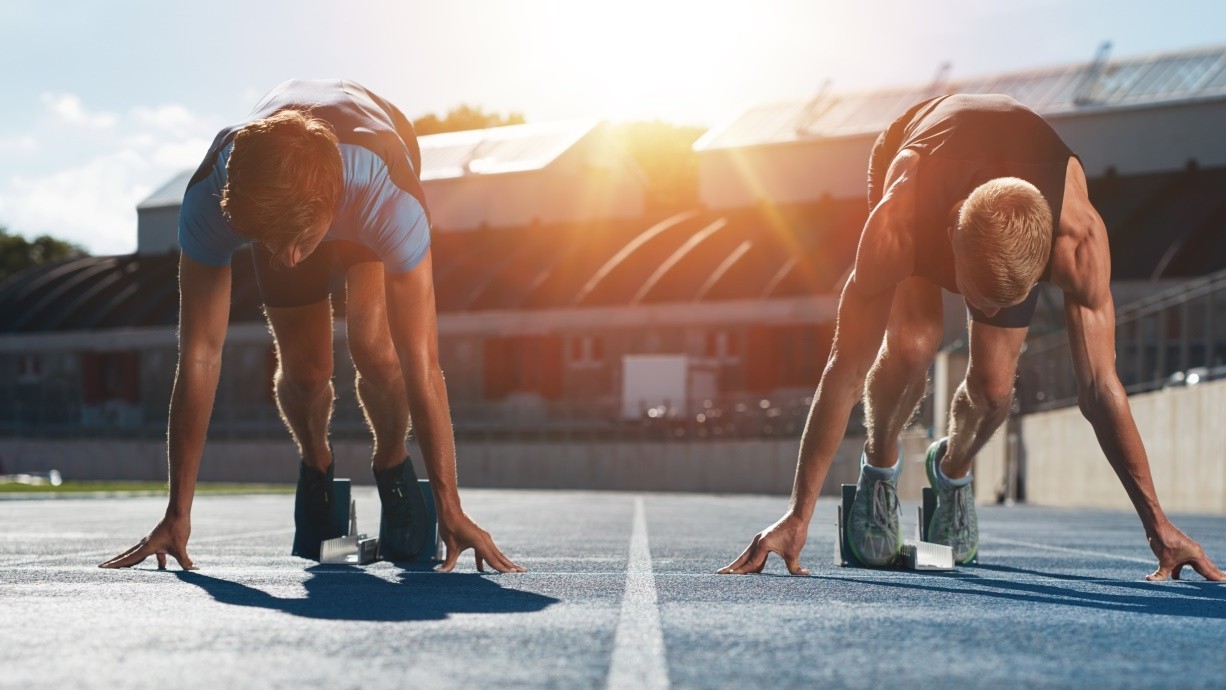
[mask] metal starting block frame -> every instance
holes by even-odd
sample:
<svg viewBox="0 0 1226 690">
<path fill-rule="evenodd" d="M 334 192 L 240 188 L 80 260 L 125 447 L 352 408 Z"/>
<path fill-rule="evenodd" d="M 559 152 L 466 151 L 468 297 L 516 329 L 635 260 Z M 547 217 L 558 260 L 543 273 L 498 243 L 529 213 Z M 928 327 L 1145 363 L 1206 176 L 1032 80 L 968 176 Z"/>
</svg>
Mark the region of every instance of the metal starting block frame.
<svg viewBox="0 0 1226 690">
<path fill-rule="evenodd" d="M 921 571 L 952 571 L 955 566 L 951 547 L 927 541 L 928 533 L 928 522 L 935 509 L 936 493 L 929 487 L 925 487 L 917 514 L 916 536 L 914 540 L 905 539 L 898 556 L 892 564 L 882 567 Z M 845 567 L 869 567 L 858 560 L 848 543 L 845 529 L 857 491 L 856 484 L 842 484 L 841 503 L 837 510 L 836 522 L 835 563 Z"/>
<path fill-rule="evenodd" d="M 356 500 L 352 498 L 350 479 L 333 479 L 334 500 L 334 523 L 341 526 L 346 536 L 320 541 L 320 564 L 334 564 L 364 565 L 380 560 L 379 538 L 357 533 Z M 421 552 L 412 562 L 432 563 L 443 561 L 443 544 L 439 536 L 437 513 L 433 494 L 428 480 L 417 480 L 426 503 L 429 537 Z"/>
</svg>

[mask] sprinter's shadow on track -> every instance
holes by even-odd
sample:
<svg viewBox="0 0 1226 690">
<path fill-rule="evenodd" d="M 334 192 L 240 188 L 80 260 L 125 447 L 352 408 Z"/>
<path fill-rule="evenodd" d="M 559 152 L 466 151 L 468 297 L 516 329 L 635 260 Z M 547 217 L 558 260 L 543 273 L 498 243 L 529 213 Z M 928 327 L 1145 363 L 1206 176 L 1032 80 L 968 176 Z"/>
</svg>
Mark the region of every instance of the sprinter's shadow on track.
<svg viewBox="0 0 1226 690">
<path fill-rule="evenodd" d="M 982 564 L 959 572 L 941 576 L 947 586 L 892 580 L 870 580 L 858 578 L 824 578 L 920 592 L 928 592 L 959 596 L 985 597 L 1039 604 L 1085 608 L 1122 612 L 1208 619 L 1226 619 L 1226 584 L 1195 580 L 1160 583 L 1106 580 L 1098 578 L 1038 571 L 1000 565 Z M 1007 574 L 1033 575 L 1060 583 L 1050 584 L 1030 580 L 1024 581 L 1008 578 Z"/>
<path fill-rule="evenodd" d="M 399 573 L 398 581 L 390 581 L 355 567 L 317 565 L 306 569 L 312 575 L 303 585 L 306 590 L 306 597 L 282 598 L 246 585 L 205 575 L 197 571 L 184 571 L 175 573 L 183 581 L 202 588 L 219 603 L 280 611 L 291 615 L 317 619 L 388 622 L 422 620 L 442 620 L 455 613 L 502 614 L 540 611 L 559 600 L 550 597 L 503 587 L 492 579 L 473 573 L 436 574 L 428 571 L 406 569 Z"/>
</svg>

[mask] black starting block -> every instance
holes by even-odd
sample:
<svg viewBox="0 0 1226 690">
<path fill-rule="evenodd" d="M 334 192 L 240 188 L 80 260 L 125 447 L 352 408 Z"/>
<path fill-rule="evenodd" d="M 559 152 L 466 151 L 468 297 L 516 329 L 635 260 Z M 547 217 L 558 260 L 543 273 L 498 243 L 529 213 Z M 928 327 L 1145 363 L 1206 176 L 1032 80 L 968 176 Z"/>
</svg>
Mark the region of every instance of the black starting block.
<svg viewBox="0 0 1226 690">
<path fill-rule="evenodd" d="M 935 509 L 936 493 L 926 486 L 923 490 L 923 499 L 918 509 L 916 532 L 916 539 L 904 541 L 900 553 L 893 563 L 883 567 L 911 570 L 936 571 L 952 571 L 955 566 L 951 547 L 927 541 L 929 519 Z M 857 491 L 856 484 L 842 484 L 841 501 L 837 513 L 836 522 L 835 563 L 845 567 L 870 567 L 859 561 L 848 543 L 845 529 Z"/>
<path fill-rule="evenodd" d="M 363 565 L 380 560 L 378 537 L 371 537 L 357 532 L 356 503 L 352 496 L 350 479 L 333 479 L 333 488 L 335 500 L 333 518 L 337 527 L 347 536 L 321 541 L 319 562 L 329 564 L 354 564 Z M 443 556 L 443 545 L 439 537 L 437 513 L 433 494 L 428 480 L 418 480 L 426 504 L 429 537 L 421 552 L 412 562 L 432 563 L 441 561 Z"/>
</svg>

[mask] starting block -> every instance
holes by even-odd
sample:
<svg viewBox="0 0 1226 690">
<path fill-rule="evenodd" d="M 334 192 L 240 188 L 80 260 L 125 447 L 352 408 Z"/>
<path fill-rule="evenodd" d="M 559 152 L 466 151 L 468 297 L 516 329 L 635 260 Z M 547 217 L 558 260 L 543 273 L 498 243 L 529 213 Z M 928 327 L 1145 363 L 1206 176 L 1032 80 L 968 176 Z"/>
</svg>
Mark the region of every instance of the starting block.
<svg viewBox="0 0 1226 690">
<path fill-rule="evenodd" d="M 333 519 L 346 535 L 341 537 L 320 541 L 320 564 L 348 564 L 365 565 L 381 559 L 378 537 L 370 537 L 357 531 L 356 500 L 352 498 L 350 479 L 333 479 L 334 502 Z M 426 505 L 429 537 L 421 552 L 413 562 L 437 562 L 442 560 L 443 545 L 439 536 L 437 514 L 433 494 L 428 480 L 418 480 Z"/>
<path fill-rule="evenodd" d="M 413 561 L 427 563 L 442 562 L 445 556 L 443 543 L 440 538 L 439 532 L 436 506 L 434 496 L 428 479 L 418 479 L 419 485 L 424 498 L 427 511 L 428 529 L 428 537 L 419 556 Z"/>
<path fill-rule="evenodd" d="M 899 555 L 889 567 L 910 570 L 935 571 L 952 571 L 955 566 L 951 547 L 926 541 L 928 534 L 928 519 L 935 509 L 936 495 L 932 489 L 925 487 L 923 491 L 923 500 L 918 509 L 916 532 L 916 538 L 912 540 L 905 539 Z M 841 503 L 837 510 L 836 524 L 835 563 L 847 567 L 869 567 L 858 560 L 847 542 L 845 527 L 857 492 L 856 485 L 842 484 Z"/>
</svg>

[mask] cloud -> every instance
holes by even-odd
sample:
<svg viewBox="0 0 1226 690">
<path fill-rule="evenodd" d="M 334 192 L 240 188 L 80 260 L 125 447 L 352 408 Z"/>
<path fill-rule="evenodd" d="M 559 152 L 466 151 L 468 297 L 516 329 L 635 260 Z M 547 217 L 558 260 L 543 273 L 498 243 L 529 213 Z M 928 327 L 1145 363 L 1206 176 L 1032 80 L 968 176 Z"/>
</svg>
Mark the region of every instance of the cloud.
<svg viewBox="0 0 1226 690">
<path fill-rule="evenodd" d="M 24 135 L 5 138 L 0 138 L 0 151 L 35 151 L 38 147 L 38 142 L 32 135 Z"/>
<path fill-rule="evenodd" d="M 200 134 L 202 130 L 208 130 L 207 120 L 193 113 L 183 105 L 177 104 L 166 104 L 155 106 L 137 106 L 130 111 L 135 123 L 140 126 L 179 136 L 184 136 Z"/>
<path fill-rule="evenodd" d="M 182 105 L 173 104 L 133 107 L 121 116 L 88 112 L 75 96 L 44 94 L 43 102 L 57 117 L 48 119 L 37 133 L 0 138 L 0 151 L 30 150 L 46 141 L 48 150 L 39 154 L 48 159 L 60 152 L 72 157 L 61 167 L 52 166 L 46 173 L 32 173 L 12 156 L 0 156 L 0 224 L 28 236 L 46 234 L 80 244 L 95 254 L 125 254 L 136 250 L 137 218 L 135 206 L 174 175 L 198 165 L 219 125 L 211 118 L 198 115 Z M 88 137 L 69 146 L 51 146 L 81 128 L 106 129 L 106 137 Z"/>
<path fill-rule="evenodd" d="M 151 192 L 151 186 L 143 181 L 150 170 L 150 163 L 145 156 L 130 148 L 96 157 L 82 164 L 41 176 L 11 176 L 0 189 L 0 216 L 11 229 L 27 235 L 47 234 L 86 246 L 92 253 L 103 254 L 129 253 L 135 249 L 136 229 L 135 205 Z"/>
<path fill-rule="evenodd" d="M 103 112 L 92 113 L 86 110 L 79 97 L 72 94 L 63 93 L 59 94 L 49 93 L 42 93 L 41 98 L 44 105 L 63 122 L 70 125 L 91 129 L 108 129 L 114 127 L 117 122 L 117 118 L 113 113 Z"/>
</svg>

